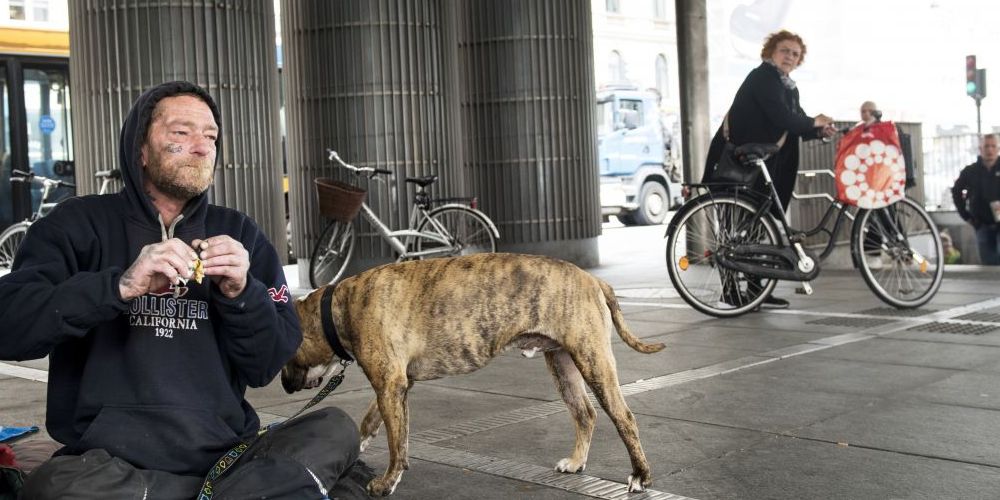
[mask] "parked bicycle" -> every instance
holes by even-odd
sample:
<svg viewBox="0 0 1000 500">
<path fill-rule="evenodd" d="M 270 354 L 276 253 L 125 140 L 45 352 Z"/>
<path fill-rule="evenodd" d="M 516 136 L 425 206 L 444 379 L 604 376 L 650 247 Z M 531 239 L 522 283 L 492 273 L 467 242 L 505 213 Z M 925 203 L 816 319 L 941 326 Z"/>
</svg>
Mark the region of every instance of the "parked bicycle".
<svg viewBox="0 0 1000 500">
<path fill-rule="evenodd" d="M 401 230 L 391 230 L 364 201 L 365 190 L 330 179 L 316 179 L 321 213 L 330 220 L 311 252 L 309 275 L 311 287 L 334 283 L 341 278 L 353 255 L 356 234 L 352 222 L 359 212 L 398 256 L 397 261 L 461 255 L 496 251 L 496 242 L 499 238 L 499 232 L 489 217 L 469 204 L 458 203 L 456 199 L 434 200 L 425 190 L 438 180 L 438 175 L 408 178 L 404 182 L 417 186 L 408 227 Z M 393 171 L 368 167 L 358 167 L 344 162 L 335 151 L 327 149 L 328 159 L 356 175 L 365 175 L 372 179 L 382 176 L 391 176 Z M 433 209 L 434 203 L 446 203 Z"/>
<path fill-rule="evenodd" d="M 32 223 L 49 213 L 59 203 L 47 201 L 56 188 L 62 187 L 75 188 L 75 184 L 70 182 L 48 178 L 36 174 L 15 169 L 12 173 L 11 182 L 39 183 L 42 187 L 38 208 L 27 218 L 6 228 L 0 235 L 0 275 L 7 274 L 12 266 L 14 257 Z M 102 181 L 98 194 L 105 194 L 112 180 L 119 179 L 121 174 L 119 169 L 97 171 L 94 176 Z"/>
<path fill-rule="evenodd" d="M 845 218 L 853 219 L 850 243 L 851 257 L 870 289 L 884 302 L 898 308 L 916 308 L 928 302 L 937 292 L 943 277 L 944 260 L 938 229 L 920 204 L 907 198 L 880 209 L 849 211 L 849 207 L 825 192 L 798 198 L 827 198 L 830 204 L 821 221 L 813 228 L 802 232 L 791 227 L 778 198 L 764 161 L 779 149 L 774 144 L 748 144 L 737 148 L 736 155 L 746 168 L 760 169 L 768 195 L 762 195 L 742 185 L 718 183 L 691 184 L 687 187 L 700 193 L 681 207 L 668 226 L 666 258 L 670 280 L 684 301 L 703 313 L 719 317 L 734 317 L 756 309 L 771 293 L 779 280 L 802 281 L 801 293 L 812 294 L 810 283 L 820 272 L 819 262 L 834 250 L 836 236 Z M 818 258 L 802 245 L 806 237 L 824 233 L 830 238 Z M 834 174 L 825 170 L 800 171 L 800 175 Z M 772 215 L 774 205 L 782 218 Z M 832 218 L 835 226 L 827 229 Z"/>
</svg>

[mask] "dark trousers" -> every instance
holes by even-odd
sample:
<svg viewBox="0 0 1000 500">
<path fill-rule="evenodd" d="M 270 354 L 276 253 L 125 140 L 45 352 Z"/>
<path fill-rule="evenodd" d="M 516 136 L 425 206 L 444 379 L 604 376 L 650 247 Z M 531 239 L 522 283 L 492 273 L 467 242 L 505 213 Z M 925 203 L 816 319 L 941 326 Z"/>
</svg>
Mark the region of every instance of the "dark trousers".
<svg viewBox="0 0 1000 500">
<path fill-rule="evenodd" d="M 1000 225 L 996 224 L 984 224 L 976 228 L 976 234 L 980 258 L 982 265 L 1000 265 L 1000 252 L 997 251 L 1000 246 Z"/>
<path fill-rule="evenodd" d="M 254 442 L 225 474 L 215 482 L 213 499 L 221 500 L 258 498 L 279 499 L 321 499 L 335 496 L 337 482 L 357 460 L 360 444 L 357 426 L 347 414 L 336 408 L 325 408 L 304 414 L 273 428 Z M 24 500 L 47 499 L 145 499 L 154 500 L 193 499 L 199 494 L 204 477 L 182 476 L 160 471 L 138 469 L 100 449 L 94 449 L 77 456 L 59 456 L 48 460 L 27 477 L 20 498 Z"/>
</svg>

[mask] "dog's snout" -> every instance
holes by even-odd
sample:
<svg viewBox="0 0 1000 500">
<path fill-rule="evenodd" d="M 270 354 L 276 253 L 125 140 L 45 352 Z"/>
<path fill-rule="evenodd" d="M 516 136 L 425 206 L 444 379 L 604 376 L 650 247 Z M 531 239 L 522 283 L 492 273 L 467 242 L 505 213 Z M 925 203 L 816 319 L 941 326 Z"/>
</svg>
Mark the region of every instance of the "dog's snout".
<svg viewBox="0 0 1000 500">
<path fill-rule="evenodd" d="M 315 379 L 310 379 L 307 377 L 304 381 L 302 387 L 304 389 L 313 389 L 322 385 L 322 377 Z"/>
<path fill-rule="evenodd" d="M 286 367 L 282 369 L 281 376 L 281 380 L 282 386 L 286 393 L 291 394 L 302 389 L 305 382 L 305 372 L 301 370 Z"/>
</svg>

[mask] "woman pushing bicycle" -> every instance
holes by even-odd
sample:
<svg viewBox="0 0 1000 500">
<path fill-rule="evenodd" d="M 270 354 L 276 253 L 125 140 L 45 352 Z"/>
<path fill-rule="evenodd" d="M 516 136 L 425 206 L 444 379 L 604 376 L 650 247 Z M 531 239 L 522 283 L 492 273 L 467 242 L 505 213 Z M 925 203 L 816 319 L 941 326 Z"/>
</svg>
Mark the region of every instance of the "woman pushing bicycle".
<svg viewBox="0 0 1000 500">
<path fill-rule="evenodd" d="M 805 61 L 806 47 L 799 35 L 783 30 L 768 36 L 761 50 L 762 63 L 750 72 L 738 90 L 727 114 L 711 143 L 708 153 L 702 183 L 718 181 L 719 173 L 717 167 L 728 143 L 737 146 L 752 143 L 769 143 L 779 145 L 779 151 L 768 158 L 766 163 L 781 204 L 773 210 L 786 210 L 794 188 L 799 161 L 799 137 L 807 140 L 833 136 L 836 132 L 832 118 L 822 114 L 810 118 L 799 105 L 799 90 L 789 74 Z M 768 296 L 763 305 L 781 308 L 789 306 L 786 300 Z M 764 184 L 759 178 L 752 188 L 763 193 Z M 735 159 L 730 165 L 740 165 Z"/>
<path fill-rule="evenodd" d="M 738 91 L 731 108 L 711 146 L 703 182 L 686 184 L 692 194 L 668 224 L 666 258 L 669 278 L 682 299 L 698 311 L 717 317 L 733 317 L 765 307 L 787 307 L 789 302 L 770 296 L 779 281 L 799 282 L 801 293 L 812 294 L 811 282 L 820 274 L 820 263 L 839 245 L 837 235 L 846 220 L 851 219 L 849 249 L 852 262 L 875 295 L 887 304 L 900 309 L 918 308 L 933 298 L 943 279 L 943 253 L 937 227 L 920 203 L 905 197 L 905 152 L 892 122 L 879 122 L 874 103 L 866 103 L 861 126 L 837 131 L 829 117 L 821 114 L 811 119 L 800 107 L 798 90 L 788 76 L 801 62 L 806 48 L 798 36 L 785 30 L 769 36 L 761 53 L 764 62 L 750 73 Z M 797 198 L 826 199 L 830 204 L 814 227 L 794 228 L 785 213 L 799 169 L 798 139 L 830 138 L 843 131 L 833 170 L 805 170 L 806 175 L 828 174 L 835 179 L 835 193 L 810 193 Z M 826 244 L 818 254 L 806 246 L 807 237 L 826 235 Z"/>
</svg>

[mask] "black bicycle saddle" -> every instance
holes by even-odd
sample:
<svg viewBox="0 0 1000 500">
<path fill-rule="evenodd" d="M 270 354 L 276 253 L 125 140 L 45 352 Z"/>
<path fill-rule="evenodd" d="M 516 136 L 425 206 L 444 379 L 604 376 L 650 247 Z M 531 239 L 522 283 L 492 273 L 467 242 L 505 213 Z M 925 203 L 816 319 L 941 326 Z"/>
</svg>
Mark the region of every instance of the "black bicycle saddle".
<svg viewBox="0 0 1000 500">
<path fill-rule="evenodd" d="M 747 143 L 736 148 L 735 153 L 736 156 L 741 157 L 751 155 L 763 158 L 766 158 L 775 153 L 780 149 L 778 145 L 773 143 Z"/>
<path fill-rule="evenodd" d="M 438 175 L 426 175 L 428 176 L 416 177 L 408 177 L 404 180 L 407 182 L 416 184 L 421 187 L 426 187 L 434 183 L 438 180 Z"/>
</svg>

